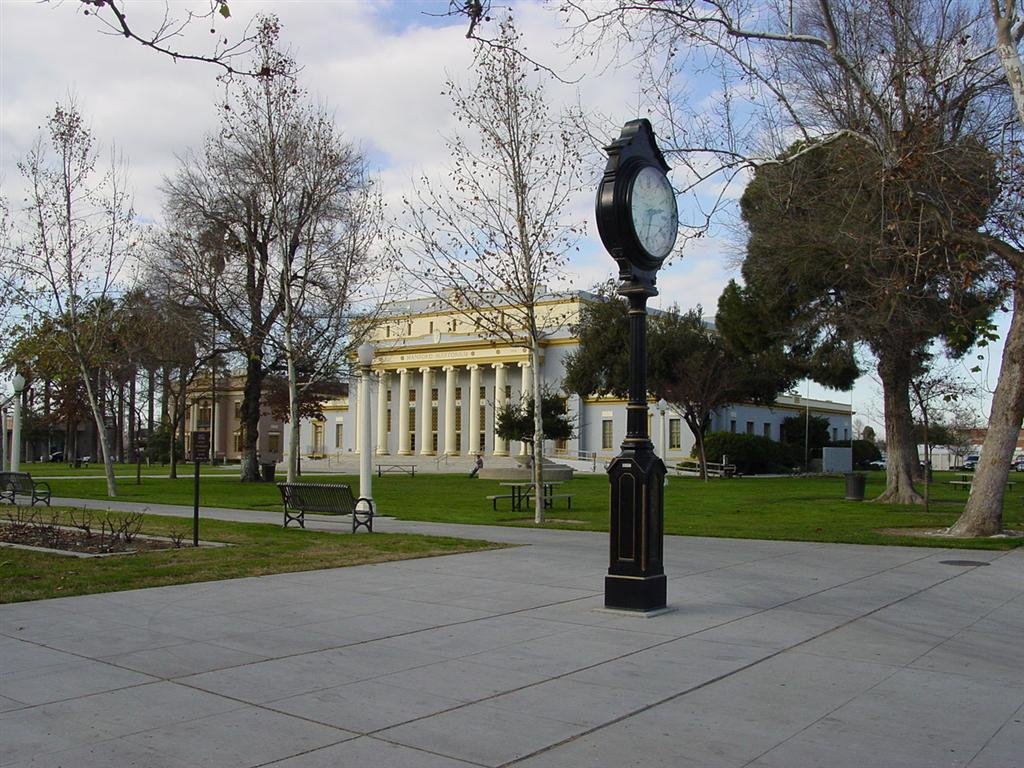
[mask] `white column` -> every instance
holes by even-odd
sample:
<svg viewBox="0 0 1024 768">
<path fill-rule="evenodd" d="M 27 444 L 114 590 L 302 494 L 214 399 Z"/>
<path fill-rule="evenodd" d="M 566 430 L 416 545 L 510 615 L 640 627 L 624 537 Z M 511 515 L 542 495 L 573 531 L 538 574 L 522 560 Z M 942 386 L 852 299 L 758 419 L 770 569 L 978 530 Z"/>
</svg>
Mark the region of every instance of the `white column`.
<svg viewBox="0 0 1024 768">
<path fill-rule="evenodd" d="M 351 388 L 349 397 L 350 403 L 350 409 L 355 430 L 353 448 L 356 453 L 360 453 L 362 444 L 362 420 L 361 416 L 362 408 L 362 373 L 357 386 L 357 395 L 354 402 L 351 396 Z M 315 428 L 311 426 L 310 438 L 311 444 L 315 444 Z"/>
<path fill-rule="evenodd" d="M 360 452 L 360 476 L 359 491 L 360 497 L 372 499 L 372 469 L 371 465 L 372 455 L 371 410 L 369 406 L 371 370 L 368 364 L 361 371 L 359 386 L 359 427 L 361 438 L 357 444 Z"/>
<path fill-rule="evenodd" d="M 21 406 L 22 394 L 25 384 L 25 379 L 20 374 L 16 374 L 13 380 L 13 399 L 12 406 L 13 416 L 11 444 L 10 472 L 20 472 L 21 438 L 22 419 Z"/>
<path fill-rule="evenodd" d="M 505 393 L 507 369 L 503 363 L 497 363 L 493 365 L 495 372 L 494 424 L 496 428 L 498 412 L 504 408 L 506 404 L 506 398 Z M 493 456 L 508 456 L 508 445 L 507 441 L 499 437 L 495 428 L 493 440 L 494 447 Z"/>
<path fill-rule="evenodd" d="M 422 375 L 422 385 L 419 405 L 420 411 L 420 434 L 418 439 L 420 443 L 419 455 L 433 455 L 432 436 L 432 370 L 428 366 L 418 369 Z"/>
<path fill-rule="evenodd" d="M 449 456 L 457 454 L 456 423 L 455 413 L 456 407 L 456 388 L 458 377 L 458 369 L 453 366 L 445 366 L 444 370 L 446 374 L 445 385 L 444 428 L 444 453 Z"/>
<path fill-rule="evenodd" d="M 377 444 L 376 453 L 379 455 L 389 455 L 387 421 L 387 411 L 388 407 L 387 396 L 389 385 L 389 376 L 388 372 L 382 370 L 378 372 L 378 394 L 377 398 L 378 402 L 377 423 Z"/>
<path fill-rule="evenodd" d="M 409 390 L 409 372 L 407 368 L 398 369 L 399 377 L 399 409 L 397 422 L 398 426 L 398 455 L 411 455 L 410 443 L 409 416 L 410 409 Z"/>
<path fill-rule="evenodd" d="M 519 362 L 519 366 L 521 373 L 521 399 L 525 407 L 527 401 L 532 395 L 532 376 L 530 362 Z M 521 456 L 527 455 L 529 447 L 527 442 L 522 442 L 519 452 Z"/>
<path fill-rule="evenodd" d="M 468 425 L 468 438 L 465 438 L 464 451 L 465 455 L 475 455 L 479 449 L 480 422 L 479 418 L 480 400 L 479 394 L 480 380 L 480 372 L 478 364 L 468 365 L 470 376 L 468 397 L 464 395 L 462 400 L 464 408 L 469 408 L 468 417 L 463 423 Z"/>
</svg>

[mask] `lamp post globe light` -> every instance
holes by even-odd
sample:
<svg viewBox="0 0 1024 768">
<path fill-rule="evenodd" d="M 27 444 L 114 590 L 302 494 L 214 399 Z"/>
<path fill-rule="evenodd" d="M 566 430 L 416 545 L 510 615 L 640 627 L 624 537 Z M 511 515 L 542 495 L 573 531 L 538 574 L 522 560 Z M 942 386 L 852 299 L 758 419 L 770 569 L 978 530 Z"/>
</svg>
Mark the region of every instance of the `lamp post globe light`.
<svg viewBox="0 0 1024 768">
<path fill-rule="evenodd" d="M 602 242 L 619 267 L 619 293 L 629 301 L 630 372 L 626 435 L 619 454 L 609 466 L 610 493 L 610 565 L 605 581 L 605 608 L 647 613 L 666 608 L 667 583 L 663 568 L 663 487 L 666 469 L 662 459 L 656 455 L 648 433 L 646 322 L 646 302 L 657 293 L 656 274 L 674 246 L 678 228 L 678 215 L 674 191 L 667 177 L 668 166 L 656 143 L 654 133 L 648 119 L 626 122 L 618 139 L 606 148 L 609 158 L 597 192 L 596 218 Z"/>
<path fill-rule="evenodd" d="M 12 380 L 12 387 L 14 395 L 12 406 L 13 416 L 10 471 L 19 472 L 21 445 L 21 396 L 26 383 L 25 378 L 20 374 L 16 374 Z"/>
<path fill-rule="evenodd" d="M 371 445 L 372 445 L 370 404 L 370 381 L 371 367 L 375 353 L 375 347 L 367 341 L 358 347 L 357 353 L 360 369 L 359 390 L 358 394 L 360 429 L 360 481 L 359 496 L 372 501 Z"/>
</svg>

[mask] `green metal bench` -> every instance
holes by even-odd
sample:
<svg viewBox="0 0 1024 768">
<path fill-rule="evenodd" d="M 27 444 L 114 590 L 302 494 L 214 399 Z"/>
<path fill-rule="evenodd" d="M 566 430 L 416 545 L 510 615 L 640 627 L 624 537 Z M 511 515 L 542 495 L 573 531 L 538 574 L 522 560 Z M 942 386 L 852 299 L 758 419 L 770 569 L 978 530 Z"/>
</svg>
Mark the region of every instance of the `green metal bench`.
<svg viewBox="0 0 1024 768">
<path fill-rule="evenodd" d="M 371 533 L 375 513 L 373 501 L 364 497 L 354 498 L 350 488 L 347 484 L 325 483 L 280 483 L 276 485 L 281 493 L 284 510 L 284 527 L 294 520 L 304 529 L 304 516 L 305 512 L 329 515 L 351 515 L 353 533 L 361 526 Z"/>
<path fill-rule="evenodd" d="M 33 481 L 29 473 L 15 472 L 0 472 L 0 499 L 16 504 L 16 496 L 23 496 L 30 499 L 30 507 L 38 503 L 44 503 L 49 507 L 51 500 L 51 491 L 47 483 L 40 481 Z"/>
</svg>

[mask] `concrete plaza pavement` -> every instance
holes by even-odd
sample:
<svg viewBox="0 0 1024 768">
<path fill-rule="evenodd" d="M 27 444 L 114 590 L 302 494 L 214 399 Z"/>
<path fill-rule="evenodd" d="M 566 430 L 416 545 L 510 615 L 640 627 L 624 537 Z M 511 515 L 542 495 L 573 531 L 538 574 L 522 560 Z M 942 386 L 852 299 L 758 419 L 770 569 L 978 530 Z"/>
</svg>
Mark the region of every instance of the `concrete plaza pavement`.
<svg viewBox="0 0 1024 768">
<path fill-rule="evenodd" d="M 141 590 L 0 606 L 0 764 L 5 768 L 92 767 L 458 768 L 467 766 L 708 768 L 915 767 L 1021 768 L 1024 761 L 1024 553 L 668 537 L 664 544 L 671 612 L 648 619 L 602 611 L 607 534 L 416 523 L 381 519 L 377 530 L 452 534 L 522 545 L 500 550 L 409 561 Z M 206 516 L 278 522 L 279 514 L 203 508 Z M 150 511 L 190 515 L 191 509 L 148 504 Z"/>
</svg>

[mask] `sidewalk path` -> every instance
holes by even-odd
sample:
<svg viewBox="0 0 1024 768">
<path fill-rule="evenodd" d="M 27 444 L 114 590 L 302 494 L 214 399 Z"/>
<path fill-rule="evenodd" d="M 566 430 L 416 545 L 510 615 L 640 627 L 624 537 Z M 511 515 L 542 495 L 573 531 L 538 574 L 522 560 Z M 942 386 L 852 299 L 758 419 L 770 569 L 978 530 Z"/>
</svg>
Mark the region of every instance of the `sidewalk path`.
<svg viewBox="0 0 1024 768">
<path fill-rule="evenodd" d="M 0 764 L 7 768 L 66 766 L 77 768 L 245 768 L 464 768 L 468 766 L 704 768 L 921 767 L 1019 768 L 1024 762 L 1024 551 L 994 552 L 671 537 L 664 542 L 671 612 L 648 619 L 601 611 L 607 534 L 380 521 L 380 530 L 462 535 L 529 545 L 446 557 L 0 606 Z M 203 516 L 278 522 L 280 514 L 203 508 Z M 98 502 L 97 506 L 190 515 L 191 508 Z"/>
</svg>

